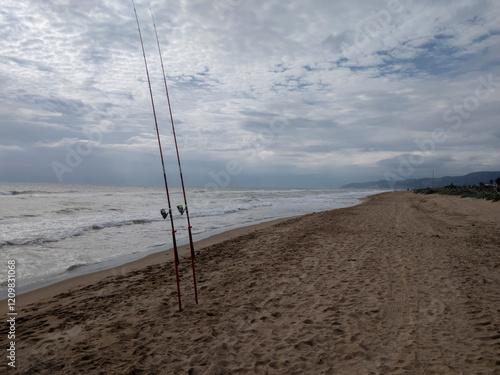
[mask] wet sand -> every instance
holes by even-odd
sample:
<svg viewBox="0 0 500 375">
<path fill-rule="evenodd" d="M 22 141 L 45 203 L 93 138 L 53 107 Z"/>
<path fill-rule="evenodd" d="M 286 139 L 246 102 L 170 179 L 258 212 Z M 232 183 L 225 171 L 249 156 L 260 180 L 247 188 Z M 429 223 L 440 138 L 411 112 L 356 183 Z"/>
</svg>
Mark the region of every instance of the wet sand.
<svg viewBox="0 0 500 375">
<path fill-rule="evenodd" d="M 84 276 L 19 296 L 16 326 L 16 363 L 19 374 L 231 374 L 500 374 L 500 204 L 487 201 L 435 195 L 419 195 L 408 192 L 393 192 L 372 196 L 359 206 L 308 215 L 254 227 L 242 228 L 240 232 L 196 246 L 199 304 L 195 305 L 189 257 L 181 258 L 181 285 L 183 312 L 178 311 L 174 268 L 171 257 L 161 255 L 110 270 L 105 274 Z M 9 348 L 5 325 L 0 332 L 2 347 Z M 1 300 L 0 312 L 5 316 L 6 302 Z M 5 369 L 8 361 L 4 356 L 0 368 Z"/>
</svg>

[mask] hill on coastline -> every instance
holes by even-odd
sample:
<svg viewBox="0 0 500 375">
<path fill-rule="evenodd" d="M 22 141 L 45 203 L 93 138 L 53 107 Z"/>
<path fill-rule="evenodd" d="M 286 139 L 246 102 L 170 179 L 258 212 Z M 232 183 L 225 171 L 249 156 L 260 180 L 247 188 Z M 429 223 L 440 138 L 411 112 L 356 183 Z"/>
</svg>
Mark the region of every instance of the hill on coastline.
<svg viewBox="0 0 500 375">
<path fill-rule="evenodd" d="M 475 172 L 460 176 L 447 176 L 439 178 L 435 178 L 429 177 L 417 179 L 410 179 L 394 181 L 381 180 L 359 183 L 351 183 L 343 186 L 340 188 L 351 189 L 416 189 L 429 187 L 436 188 L 453 184 L 457 186 L 476 185 L 481 182 L 488 183 L 492 180 L 494 181 L 500 177 L 500 171 L 493 172 L 485 171 L 480 172 Z"/>
</svg>

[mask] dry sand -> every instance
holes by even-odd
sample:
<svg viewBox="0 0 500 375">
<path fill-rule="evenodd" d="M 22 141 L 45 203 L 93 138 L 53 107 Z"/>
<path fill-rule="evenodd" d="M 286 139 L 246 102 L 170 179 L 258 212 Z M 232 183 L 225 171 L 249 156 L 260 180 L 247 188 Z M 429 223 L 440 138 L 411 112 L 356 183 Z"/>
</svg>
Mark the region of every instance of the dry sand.
<svg viewBox="0 0 500 375">
<path fill-rule="evenodd" d="M 180 270 L 184 311 L 178 312 L 174 271 L 171 259 L 134 268 L 120 267 L 110 271 L 110 276 L 98 282 L 95 275 L 81 278 L 76 284 L 68 280 L 66 292 L 53 296 L 65 285 L 51 286 L 19 299 L 17 327 L 17 371 L 23 374 L 228 374 L 236 373 L 279 374 L 500 374 L 500 204 L 485 201 L 437 195 L 426 196 L 402 191 L 374 196 L 356 207 L 308 215 L 254 228 L 245 228 L 246 233 L 206 247 L 196 246 L 200 304 L 195 306 L 189 257 L 182 259 Z M 8 348 L 6 330 L 2 327 L 1 336 L 2 348 Z M 8 367 L 5 354 L 0 364 L 2 371 Z M 6 303 L 1 300 L 3 317 Z"/>
</svg>

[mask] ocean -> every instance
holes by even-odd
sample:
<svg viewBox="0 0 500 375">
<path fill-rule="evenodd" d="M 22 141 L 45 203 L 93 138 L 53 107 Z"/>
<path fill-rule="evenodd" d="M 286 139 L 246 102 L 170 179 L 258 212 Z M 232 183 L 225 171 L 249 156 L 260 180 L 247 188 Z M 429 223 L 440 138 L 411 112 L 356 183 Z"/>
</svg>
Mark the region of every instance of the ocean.
<svg viewBox="0 0 500 375">
<path fill-rule="evenodd" d="M 140 258 L 151 253 L 169 249 L 172 245 L 170 220 L 164 220 L 159 212 L 163 207 L 169 211 L 164 186 L 110 186 L 0 183 L 0 263 L 4 268 L 4 272 L 0 272 L 0 298 L 6 298 L 8 260 L 15 259 L 18 293 L 70 277 L 107 268 Z M 269 220 L 357 205 L 362 197 L 381 192 L 372 190 L 230 188 L 210 189 L 190 187 L 186 190 L 193 235 L 196 240 L 227 230 Z M 178 245 L 188 243 L 186 218 L 175 207 L 184 204 L 181 188 L 170 188 L 171 201 Z"/>
</svg>

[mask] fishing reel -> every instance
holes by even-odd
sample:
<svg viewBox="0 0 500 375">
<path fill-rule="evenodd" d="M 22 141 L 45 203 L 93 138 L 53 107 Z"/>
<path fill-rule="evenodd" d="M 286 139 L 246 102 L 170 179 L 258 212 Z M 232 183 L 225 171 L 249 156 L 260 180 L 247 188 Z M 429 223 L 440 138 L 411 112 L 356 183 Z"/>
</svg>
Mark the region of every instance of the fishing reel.
<svg viewBox="0 0 500 375">
<path fill-rule="evenodd" d="M 165 210 L 166 209 L 161 209 L 161 211 L 160 211 L 163 218 L 164 219 L 166 219 L 170 213 Z M 180 214 L 183 215 L 184 211 L 185 213 L 185 209 L 182 205 L 178 205 L 177 208 Z"/>
</svg>

